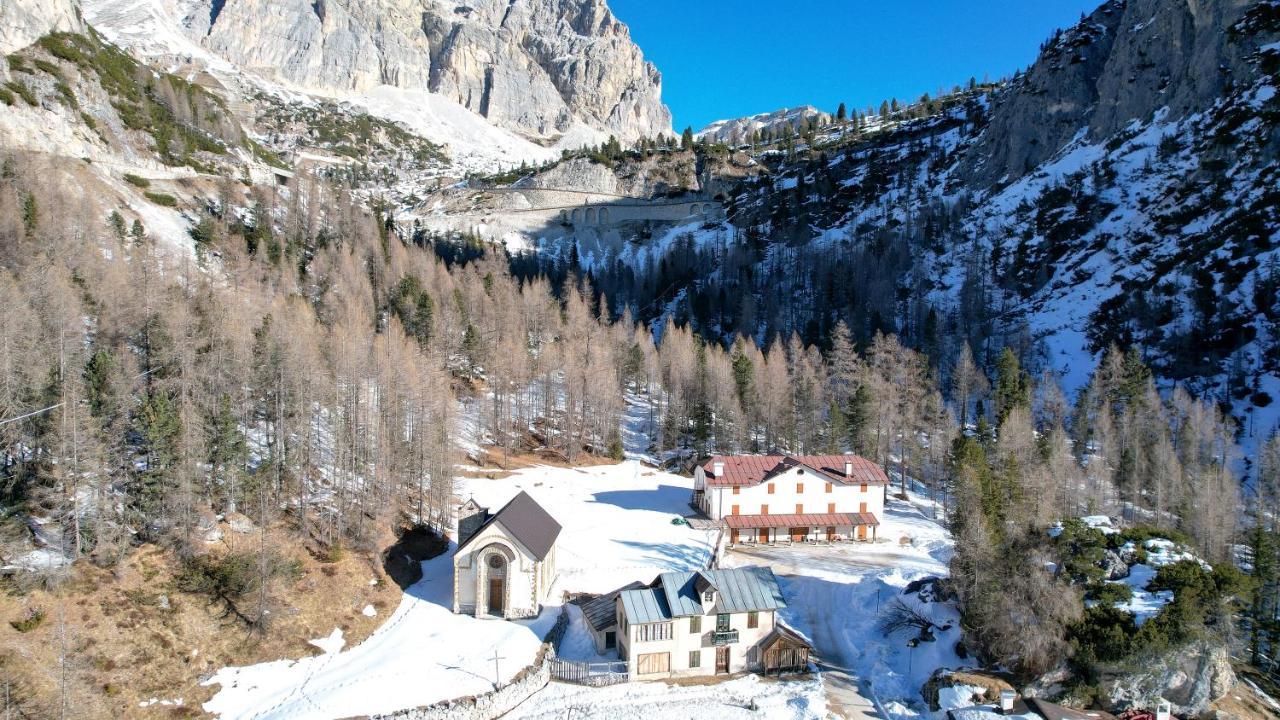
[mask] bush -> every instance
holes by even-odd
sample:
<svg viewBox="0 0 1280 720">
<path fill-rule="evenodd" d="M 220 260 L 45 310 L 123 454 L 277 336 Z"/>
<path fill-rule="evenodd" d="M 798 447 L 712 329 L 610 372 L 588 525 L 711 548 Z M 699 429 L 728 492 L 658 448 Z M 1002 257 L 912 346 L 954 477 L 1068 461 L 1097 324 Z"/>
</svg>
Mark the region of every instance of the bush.
<svg viewBox="0 0 1280 720">
<path fill-rule="evenodd" d="M 37 59 L 33 61 L 33 63 L 37 69 L 61 79 L 62 75 L 60 70 L 57 65 L 41 59 Z"/>
<path fill-rule="evenodd" d="M 1141 549 L 1147 540 L 1159 538 L 1167 539 L 1183 545 L 1193 545 L 1191 538 L 1184 533 L 1174 529 L 1163 529 L 1148 525 L 1136 525 L 1109 536 L 1108 543 L 1113 549 L 1118 548 L 1128 542 L 1132 542 Z"/>
<path fill-rule="evenodd" d="M 6 88 L 0 86 L 0 102 L 3 102 L 7 106 L 12 106 L 16 99 L 13 93 Z"/>
<path fill-rule="evenodd" d="M 11 80 L 6 82 L 4 87 L 14 94 L 20 97 L 30 106 L 34 107 L 38 106 L 38 102 L 33 90 L 24 83 L 15 80 Z"/>
<path fill-rule="evenodd" d="M 301 573 L 300 561 L 273 553 L 262 556 L 248 552 L 234 553 L 220 557 L 207 555 L 193 557 L 186 560 L 175 576 L 174 585 L 182 591 L 207 596 L 224 604 L 227 615 L 233 615 L 250 625 L 259 625 L 264 618 L 250 618 L 240 611 L 238 604 L 241 599 L 253 593 L 263 591 L 263 582 L 278 578 L 289 580 L 296 579 Z"/>
<path fill-rule="evenodd" d="M 1086 597 L 1099 603 L 1111 605 L 1129 601 L 1133 594 L 1132 589 L 1127 584 L 1115 582 L 1102 582 L 1091 585 L 1086 591 Z"/>
<path fill-rule="evenodd" d="M 33 608 L 28 613 L 26 617 L 20 620 L 11 621 L 10 624 L 14 629 L 21 633 L 26 633 L 37 628 L 42 624 L 46 616 L 43 610 L 38 608 Z"/>
<path fill-rule="evenodd" d="M 126 182 L 139 188 L 148 188 L 150 185 L 150 181 L 137 175 L 127 173 L 122 177 Z"/>
<path fill-rule="evenodd" d="M 165 207 L 176 207 L 179 203 L 174 196 L 164 193 L 145 192 L 144 195 L 147 199 L 158 205 Z"/>
</svg>

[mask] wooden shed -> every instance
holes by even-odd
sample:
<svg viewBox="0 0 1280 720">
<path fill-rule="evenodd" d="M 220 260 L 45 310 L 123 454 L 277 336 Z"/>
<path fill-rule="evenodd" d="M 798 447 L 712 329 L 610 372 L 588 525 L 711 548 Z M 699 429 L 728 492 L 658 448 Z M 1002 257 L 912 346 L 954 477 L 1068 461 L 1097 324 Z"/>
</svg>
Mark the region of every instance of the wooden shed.
<svg viewBox="0 0 1280 720">
<path fill-rule="evenodd" d="M 779 622 L 770 634 L 760 642 L 760 671 L 765 674 L 775 673 L 777 674 L 807 672 L 812 647 L 804 638 Z"/>
</svg>

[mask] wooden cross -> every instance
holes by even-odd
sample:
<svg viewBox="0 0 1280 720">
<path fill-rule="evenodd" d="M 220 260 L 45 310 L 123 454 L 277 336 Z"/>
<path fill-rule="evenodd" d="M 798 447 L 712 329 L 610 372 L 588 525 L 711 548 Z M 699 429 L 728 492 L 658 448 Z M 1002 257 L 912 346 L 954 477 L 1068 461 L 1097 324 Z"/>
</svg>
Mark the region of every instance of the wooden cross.
<svg viewBox="0 0 1280 720">
<path fill-rule="evenodd" d="M 503 655 L 501 658 L 498 654 L 498 650 L 495 646 L 493 659 L 495 668 L 495 678 L 494 685 L 495 689 L 499 688 L 501 680 L 499 670 L 499 660 L 506 659 Z"/>
</svg>

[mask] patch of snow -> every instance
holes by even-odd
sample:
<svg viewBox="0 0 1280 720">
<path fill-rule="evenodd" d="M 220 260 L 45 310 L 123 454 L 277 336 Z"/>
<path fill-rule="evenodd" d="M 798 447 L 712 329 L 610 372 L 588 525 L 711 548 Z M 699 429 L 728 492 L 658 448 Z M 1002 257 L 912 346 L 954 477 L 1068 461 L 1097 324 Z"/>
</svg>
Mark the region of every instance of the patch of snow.
<svg viewBox="0 0 1280 720">
<path fill-rule="evenodd" d="M 335 628 L 329 636 L 310 640 L 309 644 L 320 648 L 323 653 L 327 654 L 340 652 L 345 644 L 341 628 Z"/>
<path fill-rule="evenodd" d="M 364 607 L 361 612 L 363 616 L 369 617 L 373 617 L 377 615 L 377 611 L 373 605 L 369 604 Z"/>
</svg>

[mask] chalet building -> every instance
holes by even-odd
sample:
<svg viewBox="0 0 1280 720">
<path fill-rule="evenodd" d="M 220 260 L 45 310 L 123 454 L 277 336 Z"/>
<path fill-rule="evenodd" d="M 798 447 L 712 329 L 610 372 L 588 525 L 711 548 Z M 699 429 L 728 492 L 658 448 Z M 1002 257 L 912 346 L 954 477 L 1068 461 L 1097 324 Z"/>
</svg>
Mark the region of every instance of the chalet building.
<svg viewBox="0 0 1280 720">
<path fill-rule="evenodd" d="M 889 478 L 877 464 L 855 455 L 794 456 L 790 455 L 755 455 L 723 456 L 717 455 L 695 468 L 693 504 L 728 530 L 730 543 L 757 542 L 835 540 L 874 540 L 883 510 Z"/>
<path fill-rule="evenodd" d="M 556 577 L 556 541 L 562 527 L 523 490 L 494 515 L 471 499 L 458 510 L 458 545 L 454 558 L 453 612 L 479 617 L 518 618 L 537 616 Z"/>
<path fill-rule="evenodd" d="M 614 614 L 611 620 L 585 610 L 594 632 L 609 633 L 602 644 L 614 642 L 632 680 L 644 680 L 674 677 L 721 675 L 746 671 L 779 673 L 805 671 L 808 666 L 810 646 L 802 637 L 779 623 L 774 613 L 786 606 L 776 579 L 768 567 L 739 568 L 664 573 L 647 586 L 630 586 L 610 594 L 614 599 Z"/>
</svg>

